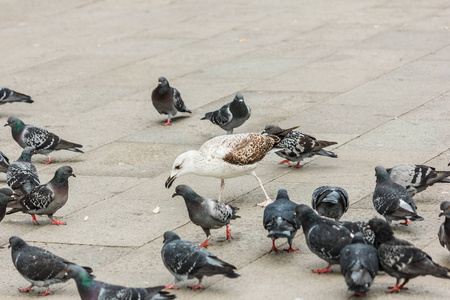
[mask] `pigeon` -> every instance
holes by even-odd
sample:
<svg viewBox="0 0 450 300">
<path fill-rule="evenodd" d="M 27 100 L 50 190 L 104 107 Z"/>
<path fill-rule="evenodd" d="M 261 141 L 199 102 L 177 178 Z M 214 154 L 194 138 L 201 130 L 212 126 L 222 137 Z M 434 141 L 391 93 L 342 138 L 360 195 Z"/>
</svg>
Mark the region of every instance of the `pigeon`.
<svg viewBox="0 0 450 300">
<path fill-rule="evenodd" d="M 323 218 L 316 214 L 313 209 L 306 205 L 301 204 L 297 206 L 295 213 L 302 226 L 308 248 L 323 260 L 327 261 L 328 265 L 326 268 L 319 270 L 314 270 L 313 273 L 323 274 L 322 273 L 332 272 L 330 269 L 331 265 L 335 264 L 339 264 L 341 250 L 352 241 L 354 234 L 349 230 L 338 222 L 329 219 Z"/>
<path fill-rule="evenodd" d="M 193 189 L 185 185 L 180 185 L 176 187 L 175 192 L 171 197 L 180 196 L 184 197 L 190 220 L 195 224 L 201 227 L 205 233 L 207 237 L 203 244 L 199 245 L 201 247 L 206 247 L 212 245 L 207 242 L 211 239 L 210 229 L 218 229 L 226 225 L 226 235 L 229 242 L 232 237 L 228 224 L 234 219 L 241 217 L 236 215 L 239 208 L 222 203 L 212 199 L 202 197 L 196 193 Z"/>
<path fill-rule="evenodd" d="M 269 232 L 268 237 L 272 239 L 272 247 L 269 253 L 273 251 L 278 252 L 282 251 L 275 246 L 275 240 L 279 238 L 287 238 L 289 244 L 289 248 L 283 250 L 288 252 L 297 251 L 298 248 L 292 248 L 292 241 L 301 225 L 299 219 L 294 217 L 295 211 L 297 204 L 291 201 L 288 196 L 286 189 L 279 189 L 276 200 L 267 206 L 264 211 L 263 222 L 264 228 Z"/>
<path fill-rule="evenodd" d="M 16 92 L 5 87 L 0 87 L 0 105 L 6 104 L 7 103 L 22 102 L 26 103 L 30 103 L 30 104 L 34 102 L 31 98 L 30 96 Z"/>
<path fill-rule="evenodd" d="M 187 279 L 197 278 L 199 281 L 197 285 L 188 287 L 192 289 L 202 289 L 204 288 L 201 283 L 204 276 L 222 275 L 229 278 L 236 278 L 241 276 L 233 271 L 237 268 L 236 267 L 219 259 L 213 254 L 205 250 L 194 243 L 187 241 L 181 240 L 179 236 L 175 233 L 167 230 L 164 234 L 164 244 L 161 251 L 161 254 L 164 265 L 175 278 L 174 283 L 164 288 L 167 289 L 179 289 L 176 285 L 178 281 L 183 281 Z"/>
<path fill-rule="evenodd" d="M 16 201 L 15 200 L 15 198 L 13 196 L 13 192 L 11 189 L 7 188 L 0 188 L 0 222 L 2 221 L 5 216 L 8 202 Z"/>
<path fill-rule="evenodd" d="M 396 183 L 406 188 L 411 197 L 420 192 L 425 190 L 429 186 L 431 186 L 435 183 L 450 183 L 450 178 L 446 178 L 450 176 L 450 171 L 437 171 L 432 167 L 424 165 L 406 164 L 402 164 L 386 170 L 390 174 L 390 178 Z"/>
<path fill-rule="evenodd" d="M 95 300 L 99 299 L 118 300 L 155 300 L 174 299 L 177 297 L 169 293 L 170 292 L 162 291 L 165 286 L 160 286 L 145 288 L 132 288 L 110 284 L 95 280 L 95 276 L 92 275 L 81 266 L 73 264 L 69 265 L 65 273 L 67 279 L 73 278 L 75 280 L 79 294 L 82 300 Z"/>
<path fill-rule="evenodd" d="M 152 92 L 151 99 L 152 97 L 152 102 L 159 114 L 164 114 L 168 115 L 168 119 L 166 123 L 163 124 L 164 126 L 171 125 L 171 121 L 174 116 L 179 112 L 184 112 L 191 113 L 190 109 L 187 109 L 181 97 L 180 93 L 177 89 L 170 86 L 169 83 L 165 77 L 160 77 L 158 80 L 158 85 Z"/>
<path fill-rule="evenodd" d="M 394 220 L 405 220 L 401 225 L 407 225 L 412 221 L 422 221 L 423 219 L 421 216 L 417 215 L 416 205 L 411 197 L 407 192 L 405 188 L 391 180 L 388 173 L 385 168 L 381 166 L 377 166 L 375 169 L 376 177 L 376 185 L 373 196 L 373 204 L 378 213 L 384 216 L 386 220 L 390 223 Z"/>
<path fill-rule="evenodd" d="M 47 183 L 38 186 L 18 201 L 17 205 L 7 212 L 7 214 L 11 214 L 20 211 L 31 214 L 34 223 L 39 224 L 36 218 L 35 214 L 40 215 L 47 215 L 49 219 L 53 221 L 51 225 L 66 225 L 66 223 L 57 221 L 53 218 L 53 214 L 63 206 L 68 201 L 68 178 L 72 176 L 76 177 L 71 167 L 69 166 L 63 166 L 58 168 L 53 178 Z"/>
<path fill-rule="evenodd" d="M 375 218 L 369 221 L 369 225 L 375 233 L 378 245 L 378 256 L 381 266 L 386 273 L 396 278 L 396 283 L 394 287 L 390 288 L 387 293 L 398 292 L 406 288 L 404 287 L 409 280 L 419 276 L 430 275 L 441 278 L 450 279 L 448 273 L 450 269 L 441 266 L 435 263 L 430 256 L 420 249 L 415 247 L 407 241 L 395 238 L 392 230 L 388 223 L 384 220 Z M 405 279 L 401 285 L 400 284 L 401 279 Z"/>
<path fill-rule="evenodd" d="M 242 125 L 245 121 L 249 119 L 251 112 L 250 108 L 245 104 L 243 94 L 239 93 L 234 97 L 233 101 L 223 106 L 218 110 L 211 112 L 206 113 L 204 117 L 200 120 L 210 120 L 213 124 L 217 125 L 227 132 L 227 134 L 232 134 L 234 129 Z"/>
<path fill-rule="evenodd" d="M 2 152 L 0 150 L 0 172 L 2 172 L 6 173 L 10 165 L 8 157 Z"/>
<path fill-rule="evenodd" d="M 289 167 L 303 167 L 300 163 L 304 158 L 308 158 L 317 155 L 326 156 L 334 158 L 338 157 L 335 153 L 322 149 L 331 145 L 338 144 L 334 142 L 318 140 L 312 136 L 296 131 L 291 131 L 287 132 L 276 125 L 267 125 L 262 133 L 272 134 L 277 136 L 282 139 L 278 146 L 282 149 L 275 152 L 277 155 L 285 159 L 279 165 L 287 163 Z M 291 160 L 298 163 L 295 165 L 290 165 Z"/>
<path fill-rule="evenodd" d="M 348 209 L 349 205 L 348 197 L 348 193 L 343 189 L 339 187 L 322 186 L 314 190 L 312 197 L 312 208 L 316 210 L 320 216 L 324 216 L 330 218 L 334 218 L 337 222 Z"/>
<path fill-rule="evenodd" d="M 340 264 L 341 272 L 344 277 L 349 290 L 353 291 L 355 296 L 363 296 L 368 292 L 373 281 L 379 270 L 379 263 L 377 255 L 377 250 L 374 246 L 365 244 L 364 238 L 362 232 L 357 232 L 354 237 L 351 244 L 346 246 L 341 250 L 340 257 Z"/>
<path fill-rule="evenodd" d="M 447 247 L 447 248 L 450 252 L 450 201 L 444 201 L 443 203 L 442 201 L 440 208 L 442 211 L 439 215 L 439 217 L 444 216 L 445 216 L 445 220 L 443 224 L 442 223 L 439 229 L 438 235 L 440 243 L 443 247 Z"/>
<path fill-rule="evenodd" d="M 10 126 L 13 139 L 23 148 L 28 147 L 26 146 L 34 147 L 37 154 L 47 155 L 48 161 L 43 162 L 44 164 L 48 164 L 54 161 L 49 156 L 50 153 L 57 150 L 67 150 L 75 152 L 84 153 L 83 151 L 77 148 L 82 148 L 82 145 L 66 141 L 60 138 L 56 135 L 43 128 L 29 124 L 24 124 L 23 121 L 16 117 L 9 117 L 6 124 L 3 126 Z"/>
<path fill-rule="evenodd" d="M 256 205 L 265 206 L 273 202 L 267 194 L 260 179 L 256 175 L 255 170 L 258 164 L 272 148 L 276 146 L 280 139 L 272 135 L 264 135 L 252 133 L 242 133 L 244 134 L 225 135 L 219 136 L 209 140 L 202 145 L 198 150 L 190 150 L 179 155 L 175 160 L 172 167 L 171 174 L 164 185 L 168 189 L 176 179 L 182 175 L 191 173 L 202 176 L 221 178 L 221 187 L 218 200 L 220 202 L 225 183 L 224 179 L 237 177 L 245 175 L 253 175 L 257 180 L 267 199 L 263 202 Z"/>
<path fill-rule="evenodd" d="M 367 245 L 371 245 L 374 246 L 375 244 L 375 235 L 368 225 L 368 222 L 362 221 L 345 221 L 340 223 L 354 234 L 358 233 L 362 233 L 364 240 L 364 241 Z"/>
<path fill-rule="evenodd" d="M 48 287 L 52 284 L 65 282 L 69 280 L 65 275 L 69 266 L 76 266 L 73 263 L 55 255 L 49 251 L 38 247 L 34 247 L 29 245 L 19 237 L 13 235 L 9 240 L 11 250 L 12 260 L 17 270 L 25 279 L 31 283 L 30 287 L 18 289 L 22 294 L 33 290 L 33 286 L 46 287 L 46 291 L 38 295 L 44 296 L 52 294 Z M 87 273 L 91 273 L 94 271 L 89 267 L 79 267 L 84 269 Z"/>
<path fill-rule="evenodd" d="M 18 160 L 17 160 L 11 164 L 6 173 L 6 181 L 9 187 L 13 189 L 15 193 L 21 197 L 31 192 L 34 188 L 40 184 L 40 182 L 36 167 L 31 163 L 31 158 L 35 153 L 34 148 L 30 147 L 25 147 L 23 150 L 21 155 Z"/>
</svg>

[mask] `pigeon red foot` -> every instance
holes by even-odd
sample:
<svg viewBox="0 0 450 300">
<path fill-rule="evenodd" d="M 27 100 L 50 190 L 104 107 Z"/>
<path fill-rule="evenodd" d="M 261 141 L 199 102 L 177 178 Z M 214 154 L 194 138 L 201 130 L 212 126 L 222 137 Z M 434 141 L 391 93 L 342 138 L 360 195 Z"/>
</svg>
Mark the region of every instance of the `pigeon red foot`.
<svg viewBox="0 0 450 300">
<path fill-rule="evenodd" d="M 398 285 L 401 279 L 398 279 L 395 286 L 393 287 L 389 287 L 389 288 L 386 292 L 386 293 L 399 292 L 402 290 L 406 290 L 409 288 L 404 287 L 405 285 L 409 280 L 410 279 L 405 279 L 403 283 L 400 286 Z"/>
<path fill-rule="evenodd" d="M 272 247 L 270 251 L 268 252 L 271 253 L 273 251 L 278 252 L 282 252 L 282 250 L 278 249 L 275 245 L 275 239 L 272 239 Z"/>
<path fill-rule="evenodd" d="M 408 219 L 404 222 L 399 223 L 402 225 L 408 226 L 408 224 L 412 222 L 412 221 Z"/>
<path fill-rule="evenodd" d="M 19 288 L 19 292 L 23 293 L 27 293 L 31 291 L 35 291 L 33 289 L 33 285 L 28 286 L 30 287 L 23 288 Z"/>
<path fill-rule="evenodd" d="M 172 284 L 171 285 L 165 286 L 165 288 L 163 289 L 170 290 L 168 289 L 173 289 L 178 290 L 179 289 L 176 285 Z"/>
<path fill-rule="evenodd" d="M 48 156 L 48 160 L 46 161 L 40 162 L 43 164 L 49 164 L 55 161 L 49 157 Z"/>
<path fill-rule="evenodd" d="M 39 224 L 36 218 L 35 214 L 31 214 L 33 222 L 33 225 L 35 222 L 38 226 Z"/>
<path fill-rule="evenodd" d="M 354 296 L 361 297 L 365 296 L 365 293 L 357 292 L 355 290 L 354 295 Z"/>
<path fill-rule="evenodd" d="M 52 219 L 53 223 L 52 221 L 51 225 L 67 225 L 66 222 L 60 222 L 54 219 Z"/>
<path fill-rule="evenodd" d="M 226 233 L 227 239 L 230 243 L 230 239 L 234 238 L 233 237 L 231 234 L 230 229 L 229 231 L 229 227 L 230 226 L 226 225 Z"/>
<path fill-rule="evenodd" d="M 326 273 L 330 273 L 333 271 L 331 270 L 330 269 L 331 265 L 329 265 L 323 269 L 315 270 L 311 271 L 314 273 L 321 274 Z"/>
<path fill-rule="evenodd" d="M 205 247 L 210 246 L 212 245 L 208 243 L 208 239 L 206 239 L 203 243 L 198 246 L 203 248 L 203 247 L 207 248 Z"/>
<path fill-rule="evenodd" d="M 39 293 L 39 297 L 40 296 L 52 295 L 53 293 L 47 288 L 45 292 L 43 292 Z"/>
<path fill-rule="evenodd" d="M 164 126 L 170 126 L 173 125 L 169 122 L 171 122 L 171 118 L 170 120 L 169 118 L 167 122 L 162 124 Z"/>
<path fill-rule="evenodd" d="M 300 250 L 297 248 L 293 248 L 291 244 L 290 247 L 286 249 L 284 249 L 284 251 L 289 252 L 294 252 Z"/>
</svg>

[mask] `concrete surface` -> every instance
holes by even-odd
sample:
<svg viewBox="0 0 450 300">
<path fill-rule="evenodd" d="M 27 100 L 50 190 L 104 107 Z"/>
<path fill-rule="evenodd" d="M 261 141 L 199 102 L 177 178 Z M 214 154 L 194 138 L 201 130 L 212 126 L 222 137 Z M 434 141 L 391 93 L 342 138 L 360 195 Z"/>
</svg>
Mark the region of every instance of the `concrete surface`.
<svg viewBox="0 0 450 300">
<path fill-rule="evenodd" d="M 40 217 L 41 226 L 32 225 L 31 216 L 19 214 L 8 216 L 0 223 L 0 244 L 6 247 L 10 236 L 15 235 L 77 263 L 91 266 L 99 280 L 129 286 L 148 286 L 172 283 L 173 278 L 161 262 L 162 233 L 174 229 L 182 238 L 199 243 L 204 240 L 204 232 L 189 221 L 182 198 L 171 199 L 172 190 L 163 188 L 173 161 L 182 151 L 198 148 L 205 141 L 225 132 L 200 118 L 206 113 L 233 99 L 235 93 L 242 92 L 253 113 L 251 119 L 235 132 L 261 132 L 267 123 L 277 123 L 283 127 L 301 125 L 300 130 L 321 139 L 334 140 L 339 143 L 331 148 L 340 156 L 337 160 L 324 157 L 307 160 L 303 169 L 291 169 L 277 164 L 281 159 L 272 153 L 256 169 L 271 196 L 275 198 L 278 188 L 286 188 L 292 200 L 309 205 L 312 191 L 320 185 L 338 185 L 349 191 L 351 206 L 344 220 L 366 220 L 377 215 L 371 203 L 371 194 L 375 185 L 374 167 L 380 164 L 388 167 L 401 163 L 423 163 L 445 170 L 450 159 L 450 4 L 448 0 L 286 1 L 250 0 L 214 1 L 181 0 L 103 1 L 81 0 L 20 1 L 2 0 L 0 18 L 0 76 L 2 85 L 30 95 L 37 101 L 33 104 L 13 104 L 0 107 L 1 122 L 14 115 L 29 123 L 45 127 L 64 138 L 84 145 L 85 155 L 61 151 L 52 155 L 58 162 L 47 166 L 39 164 L 43 156 L 34 157 L 42 182 L 47 182 L 60 165 L 71 164 L 77 177 L 70 179 L 70 201 L 55 215 L 68 226 L 50 226 L 48 219 Z M 233 280 L 217 276 L 204 279 L 205 291 L 190 291 L 185 288 L 190 282 L 183 283 L 176 293 L 180 299 L 345 299 L 351 297 L 336 265 L 332 274 L 318 275 L 309 271 L 327 265 L 308 250 L 300 231 L 293 244 L 301 249 L 296 253 L 267 254 L 271 244 L 262 225 L 263 209 L 253 206 L 264 198 L 253 177 L 227 180 L 223 200 L 241 208 L 241 219 L 232 222 L 233 241 L 225 242 L 225 229 L 213 230 L 212 246 L 208 250 L 236 266 L 241 277 Z M 438 217 L 440 202 L 449 199 L 450 186 L 436 184 L 415 197 L 419 212 L 426 220 L 407 227 L 394 225 L 396 235 L 410 241 L 427 252 L 440 264 L 450 267 L 450 252 L 439 245 L 436 232 L 443 219 Z M 450 281 L 431 277 L 416 278 L 408 284 L 410 290 L 389 296 L 383 291 L 396 280 L 388 275 L 379 275 L 368 295 L 367 299 L 449 299 Z M 192 115 L 176 118 L 171 127 L 161 127 L 165 117 L 158 115 L 149 97 L 160 76 L 165 76 L 181 93 Z M 13 267 L 8 248 L 0 251 L 0 299 L 33 299 L 37 293 L 21 295 L 16 289 L 29 285 Z M 189 184 L 202 196 L 217 197 L 220 180 L 186 175 L 173 184 Z M 0 135 L 1 150 L 14 162 L 22 150 L 12 139 L 9 128 L 3 128 Z M 78 299 L 76 287 L 73 281 L 53 286 L 53 299 Z M 0 173 L 0 182 L 5 186 L 5 175 Z M 160 214 L 151 213 L 159 205 Z"/>
</svg>

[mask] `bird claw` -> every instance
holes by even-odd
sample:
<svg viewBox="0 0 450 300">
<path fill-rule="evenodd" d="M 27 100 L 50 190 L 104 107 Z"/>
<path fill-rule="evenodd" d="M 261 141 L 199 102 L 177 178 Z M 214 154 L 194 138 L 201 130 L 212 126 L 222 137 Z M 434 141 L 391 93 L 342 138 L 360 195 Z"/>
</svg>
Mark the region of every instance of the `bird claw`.
<svg viewBox="0 0 450 300">
<path fill-rule="evenodd" d="M 312 270 L 312 272 L 317 274 L 330 273 L 334 271 L 330 270 L 331 265 L 327 266 L 326 268 L 317 270 Z"/>
<path fill-rule="evenodd" d="M 209 244 L 207 239 L 204 243 L 200 244 L 199 243 L 199 247 L 204 248 L 202 247 L 207 248 L 209 246 L 211 246 L 210 242 Z"/>
<path fill-rule="evenodd" d="M 173 124 L 170 123 L 171 119 L 170 118 L 167 122 L 162 124 L 164 126 L 170 126 Z"/>
<path fill-rule="evenodd" d="M 39 296 L 43 296 L 52 295 L 53 293 L 48 289 L 44 292 L 39 293 Z"/>
<path fill-rule="evenodd" d="M 406 287 L 395 285 L 397 286 L 392 287 L 388 287 L 388 291 L 387 289 L 386 293 L 390 293 L 395 292 L 397 293 L 401 291 L 402 290 L 408 290 L 408 288 Z"/>
<path fill-rule="evenodd" d="M 295 164 L 297 165 L 289 165 L 289 167 L 294 168 L 300 168 L 304 166 L 299 163 Z"/>
<path fill-rule="evenodd" d="M 408 226 L 408 224 L 412 222 L 412 221 L 408 219 L 404 222 L 399 223 L 402 225 Z"/>
<path fill-rule="evenodd" d="M 50 224 L 53 225 L 67 225 L 66 222 L 60 222 L 54 219 L 51 219 L 54 221 Z"/>
<path fill-rule="evenodd" d="M 187 287 L 193 290 L 202 289 L 204 289 L 204 287 L 200 284 L 199 284 L 195 286 L 189 286 Z"/>
<path fill-rule="evenodd" d="M 169 290 L 169 289 L 173 289 L 178 290 L 179 289 L 176 285 L 172 284 L 171 285 L 165 286 L 164 289 Z"/>
<path fill-rule="evenodd" d="M 357 292 L 355 290 L 354 295 L 354 296 L 361 297 L 365 296 L 365 293 Z"/>
<path fill-rule="evenodd" d="M 300 250 L 297 248 L 293 248 L 291 245 L 290 248 L 284 249 L 282 250 L 287 252 L 291 253 L 289 252 L 294 252 Z"/>
<path fill-rule="evenodd" d="M 50 158 L 49 157 L 48 161 L 44 161 L 40 163 L 45 164 L 49 164 L 53 162 L 54 162 L 54 160 Z"/>
<path fill-rule="evenodd" d="M 257 204 L 255 205 L 258 206 L 265 207 L 274 202 L 270 199 L 266 199 L 265 201 Z"/>
<path fill-rule="evenodd" d="M 19 292 L 23 293 L 27 293 L 31 291 L 34 291 L 33 288 L 32 284 L 31 286 L 25 288 L 21 288 L 17 289 L 19 290 Z"/>
</svg>

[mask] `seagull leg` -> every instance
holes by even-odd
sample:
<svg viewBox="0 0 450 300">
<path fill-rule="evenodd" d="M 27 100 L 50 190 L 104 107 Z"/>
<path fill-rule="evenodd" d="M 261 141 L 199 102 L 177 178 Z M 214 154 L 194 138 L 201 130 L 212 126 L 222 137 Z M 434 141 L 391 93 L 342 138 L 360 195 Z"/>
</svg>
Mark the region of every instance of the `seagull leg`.
<svg viewBox="0 0 450 300">
<path fill-rule="evenodd" d="M 227 239 L 230 243 L 230 239 L 233 238 L 229 229 L 229 227 L 230 226 L 226 225 L 226 233 Z"/>
<path fill-rule="evenodd" d="M 272 238 L 272 247 L 270 251 L 268 252 L 271 253 L 273 251 L 278 252 L 282 252 L 282 250 L 278 249 L 275 245 L 275 240 L 276 239 Z"/>
<path fill-rule="evenodd" d="M 194 286 L 189 286 L 187 287 L 193 290 L 202 289 L 203 289 L 205 288 L 201 285 L 202 279 L 199 279 L 198 285 Z"/>
<path fill-rule="evenodd" d="M 52 159 L 48 156 L 47 155 L 48 160 L 46 161 L 40 162 L 43 164 L 49 164 L 55 161 Z"/>
<path fill-rule="evenodd" d="M 251 173 L 257 180 L 260 185 L 261 188 L 263 192 L 266 197 L 266 200 L 263 202 L 257 204 L 257 206 L 260 206 L 265 207 L 271 203 L 273 202 L 268 195 L 263 186 L 262 182 L 256 174 L 255 171 L 251 171 L 253 172 Z"/>
<path fill-rule="evenodd" d="M 328 269 L 332 266 L 330 265 L 329 265 L 323 269 L 318 270 L 314 270 L 311 272 L 319 274 L 327 273 L 331 273 L 333 271 Z"/>
<path fill-rule="evenodd" d="M 39 297 L 40 296 L 52 295 L 53 293 L 47 288 L 45 292 L 43 292 L 39 293 Z"/>
<path fill-rule="evenodd" d="M 172 289 L 178 290 L 179 289 L 175 284 L 174 282 L 173 284 L 166 286 L 163 288 L 167 290 Z"/>
<path fill-rule="evenodd" d="M 29 287 L 25 288 L 19 288 L 19 292 L 24 293 L 28 293 L 30 291 L 34 291 L 33 288 L 34 285 L 30 285 Z"/>
<path fill-rule="evenodd" d="M 168 126 L 173 125 L 169 122 L 171 122 L 171 118 L 169 118 L 166 123 L 161 124 L 164 126 Z"/>
<path fill-rule="evenodd" d="M 402 222 L 399 224 L 403 225 L 408 226 L 408 224 L 412 222 L 412 221 L 408 219 L 407 218 L 405 222 Z"/>
<path fill-rule="evenodd" d="M 35 222 L 38 226 L 39 224 L 36 218 L 35 214 L 31 214 L 33 222 L 33 225 Z"/>
<path fill-rule="evenodd" d="M 224 189 L 225 183 L 224 179 L 221 179 L 221 187 L 218 199 L 218 202 L 221 202 L 221 197 Z"/>
</svg>

